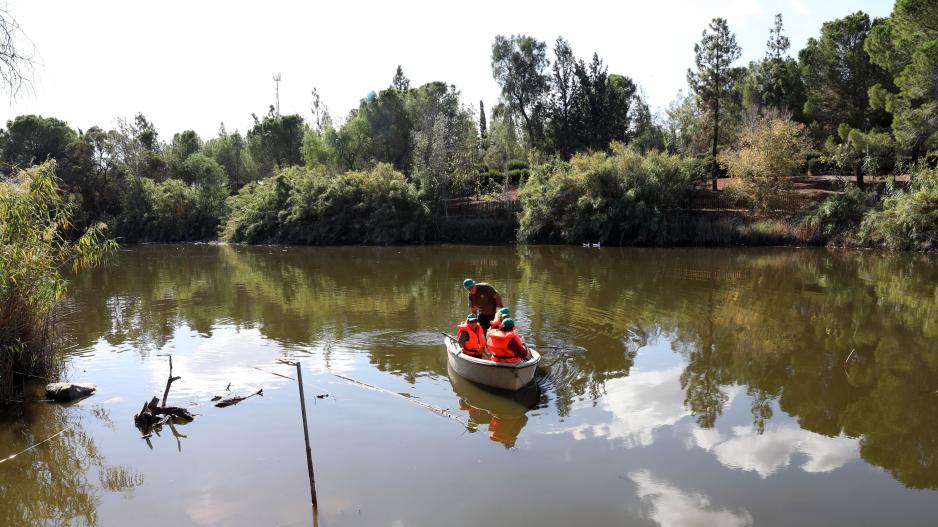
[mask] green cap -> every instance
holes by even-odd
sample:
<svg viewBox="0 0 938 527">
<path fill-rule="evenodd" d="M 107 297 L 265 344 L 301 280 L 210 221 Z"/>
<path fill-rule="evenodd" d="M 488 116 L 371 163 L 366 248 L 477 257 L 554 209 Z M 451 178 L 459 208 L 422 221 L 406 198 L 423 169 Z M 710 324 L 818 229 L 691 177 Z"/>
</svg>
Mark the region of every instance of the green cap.
<svg viewBox="0 0 938 527">
<path fill-rule="evenodd" d="M 475 282 L 472 278 L 468 278 L 463 281 L 463 287 L 468 290 L 469 289 L 475 285 Z"/>
<path fill-rule="evenodd" d="M 466 319 L 468 321 L 477 321 L 478 319 L 477 315 L 473 314 L 469 314 Z"/>
<path fill-rule="evenodd" d="M 505 307 L 503 307 L 499 310 L 499 314 L 503 317 L 509 317 L 510 313 L 509 308 Z"/>
<path fill-rule="evenodd" d="M 513 320 L 509 318 L 505 319 L 501 321 L 501 326 L 500 326 L 502 330 L 507 331 L 514 329 L 515 324 Z"/>
</svg>

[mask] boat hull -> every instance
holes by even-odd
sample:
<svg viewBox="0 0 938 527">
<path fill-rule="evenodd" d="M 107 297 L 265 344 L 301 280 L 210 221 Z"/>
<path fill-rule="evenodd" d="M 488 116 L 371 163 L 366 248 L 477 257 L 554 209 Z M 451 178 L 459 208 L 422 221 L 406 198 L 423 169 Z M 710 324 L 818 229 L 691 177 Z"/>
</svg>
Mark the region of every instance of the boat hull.
<svg viewBox="0 0 938 527">
<path fill-rule="evenodd" d="M 447 351 L 448 366 L 458 375 L 475 383 L 503 390 L 516 391 L 530 383 L 533 379 L 540 356 L 535 350 L 531 349 L 531 357 L 525 361 L 514 363 L 497 363 L 492 361 L 470 357 L 462 353 L 458 344 L 448 337 L 444 337 L 444 345 Z"/>
</svg>

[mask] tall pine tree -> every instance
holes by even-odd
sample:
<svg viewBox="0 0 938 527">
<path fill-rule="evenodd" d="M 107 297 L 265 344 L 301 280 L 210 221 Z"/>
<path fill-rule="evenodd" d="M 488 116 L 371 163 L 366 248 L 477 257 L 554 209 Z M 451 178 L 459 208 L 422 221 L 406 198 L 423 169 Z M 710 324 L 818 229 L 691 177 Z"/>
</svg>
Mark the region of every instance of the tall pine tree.
<svg viewBox="0 0 938 527">
<path fill-rule="evenodd" d="M 712 190 L 717 191 L 717 164 L 718 144 L 721 103 L 730 97 L 734 90 L 736 77 L 732 69 L 732 63 L 740 57 L 741 49 L 737 44 L 734 33 L 730 32 L 726 19 L 714 18 L 711 22 L 708 29 L 703 31 L 701 42 L 695 45 L 695 59 L 696 71 L 688 70 L 687 79 L 691 89 L 696 95 L 701 105 L 706 108 L 710 115 L 712 132 L 711 168 Z"/>
</svg>

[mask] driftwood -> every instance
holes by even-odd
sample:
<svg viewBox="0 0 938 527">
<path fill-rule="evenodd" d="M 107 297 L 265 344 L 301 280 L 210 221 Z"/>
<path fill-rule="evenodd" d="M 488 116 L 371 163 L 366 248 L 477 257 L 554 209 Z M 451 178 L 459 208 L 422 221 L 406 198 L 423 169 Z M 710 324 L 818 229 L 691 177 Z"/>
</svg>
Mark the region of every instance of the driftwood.
<svg viewBox="0 0 938 527">
<path fill-rule="evenodd" d="M 158 397 L 154 397 L 149 401 L 144 403 L 140 413 L 134 415 L 134 422 L 138 429 L 143 433 L 145 437 L 149 437 L 151 431 L 156 431 L 165 423 L 187 423 L 193 421 L 195 416 L 189 410 L 180 407 L 166 406 L 166 402 L 171 384 L 182 377 L 172 375 L 172 358 L 170 354 L 170 370 L 163 396 L 162 406 Z"/>
<path fill-rule="evenodd" d="M 232 396 L 222 399 L 214 405 L 217 407 L 223 408 L 237 404 L 248 398 L 252 397 L 256 395 L 263 396 L 263 389 L 261 389 L 256 392 L 249 395 L 244 396 L 236 395 Z M 216 396 L 211 399 L 214 401 L 220 399 L 220 396 Z"/>
</svg>

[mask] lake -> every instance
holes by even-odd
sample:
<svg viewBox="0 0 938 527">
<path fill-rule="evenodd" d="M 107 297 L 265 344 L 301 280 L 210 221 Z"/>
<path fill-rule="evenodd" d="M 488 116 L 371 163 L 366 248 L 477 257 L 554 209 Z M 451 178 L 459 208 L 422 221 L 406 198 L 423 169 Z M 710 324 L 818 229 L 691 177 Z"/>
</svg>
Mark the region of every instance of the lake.
<svg viewBox="0 0 938 527">
<path fill-rule="evenodd" d="M 450 246 L 317 248 L 165 245 L 122 249 L 109 266 L 75 276 L 60 324 L 69 344 L 67 378 L 99 385 L 97 394 L 69 407 L 32 400 L 0 409 L 0 459 L 54 436 L 39 446 L 0 465 L 0 525 L 210 525 L 267 526 L 310 525 L 313 517 L 295 369 L 277 359 L 301 361 L 318 500 L 317 523 L 328 526 L 811 525 L 933 525 L 938 513 L 938 262 L 935 257 L 810 249 L 650 249 Z M 448 374 L 440 332 L 451 332 L 468 311 L 461 281 L 468 276 L 498 287 L 528 343 L 562 348 L 544 351 L 534 385 L 514 395 L 494 393 Z M 171 353 L 175 376 L 167 402 L 199 414 L 195 420 L 142 438 L 132 419 L 146 400 L 164 393 Z M 212 397 L 254 393 L 264 392 L 227 408 L 215 408 Z"/>
</svg>

